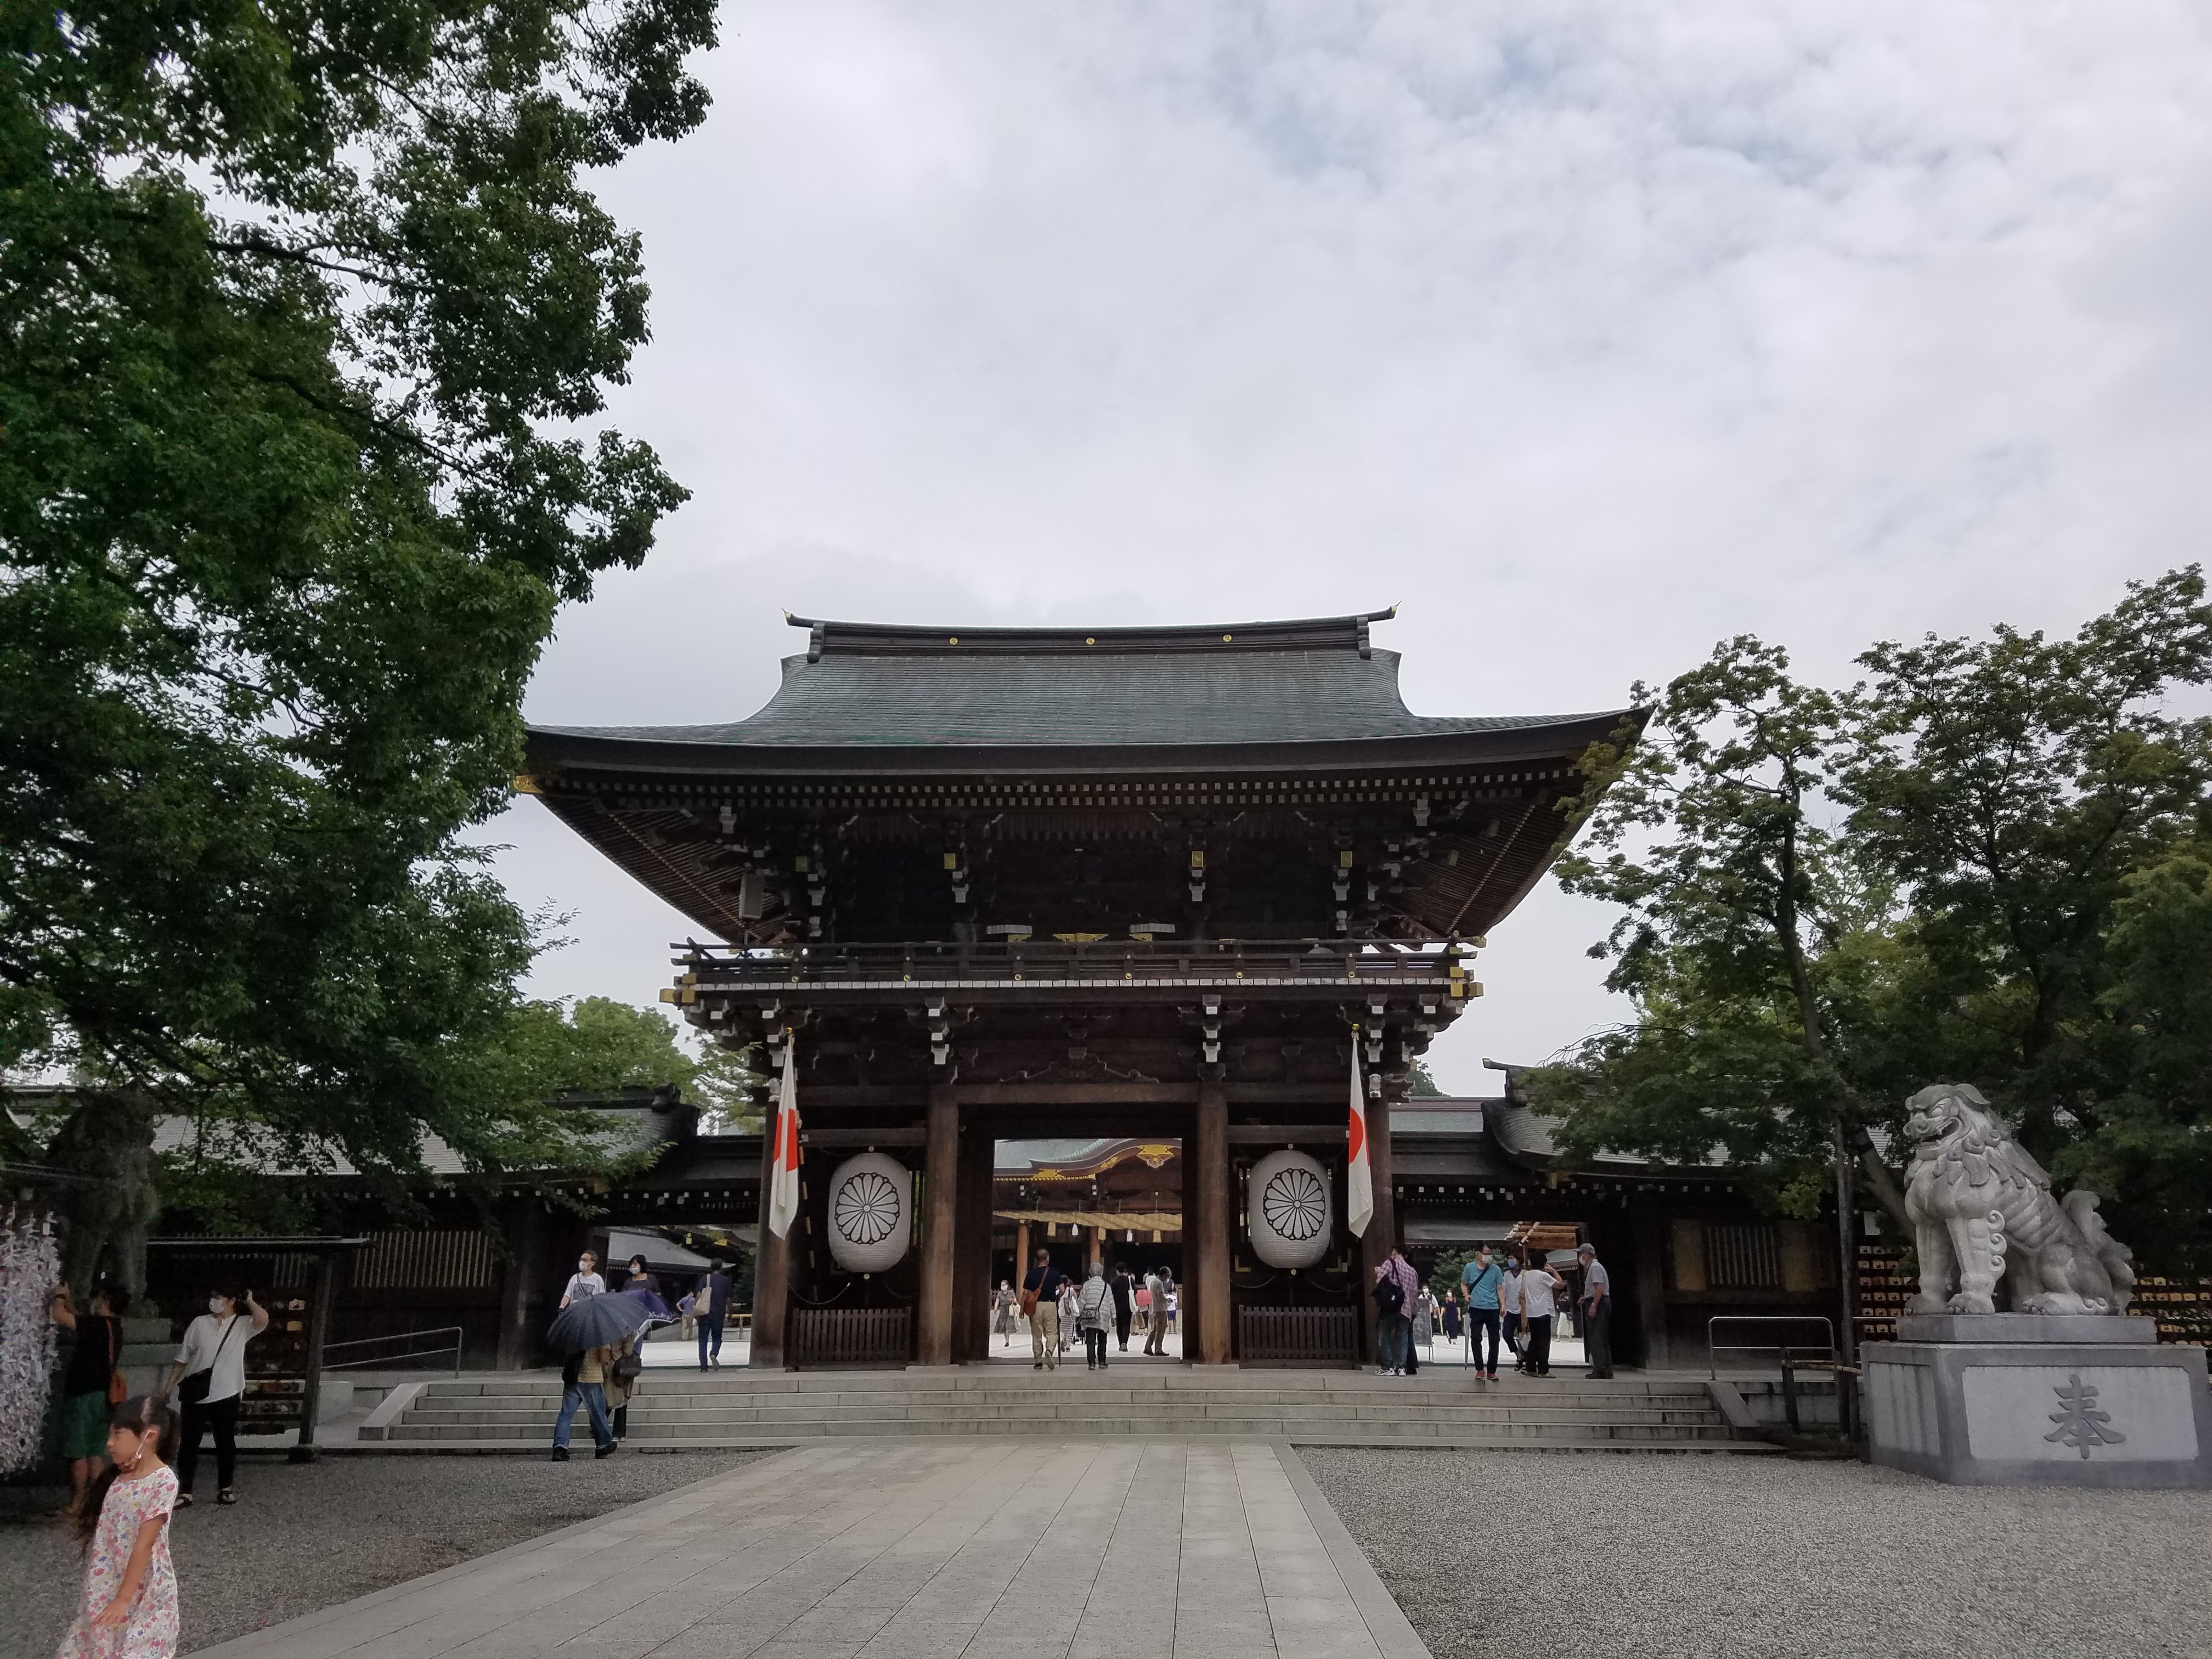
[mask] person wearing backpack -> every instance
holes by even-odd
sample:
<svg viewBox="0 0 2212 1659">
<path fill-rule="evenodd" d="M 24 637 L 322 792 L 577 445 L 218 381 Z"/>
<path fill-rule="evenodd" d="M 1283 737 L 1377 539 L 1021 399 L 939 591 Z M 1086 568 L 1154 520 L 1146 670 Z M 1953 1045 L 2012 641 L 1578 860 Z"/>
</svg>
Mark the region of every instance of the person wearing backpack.
<svg viewBox="0 0 2212 1659">
<path fill-rule="evenodd" d="M 605 1369 L 603 1387 L 613 1440 L 619 1443 L 627 1438 L 627 1407 L 641 1376 L 643 1362 L 636 1338 L 626 1338 L 614 1346 L 612 1362 Z"/>
<path fill-rule="evenodd" d="M 236 1437 L 239 1412 L 244 1389 L 246 1346 L 267 1327 L 270 1317 L 250 1291 L 225 1287 L 210 1295 L 207 1310 L 189 1324 L 162 1392 L 174 1396 L 181 1406 L 182 1424 L 176 1469 L 179 1485 L 176 1507 L 191 1507 L 201 1437 L 211 1429 L 214 1434 L 218 1483 L 217 1504 L 228 1506 L 235 1503 Z M 250 1321 L 238 1311 L 241 1300 L 251 1315 Z"/>
<path fill-rule="evenodd" d="M 1469 1356 L 1478 1373 L 1489 1381 L 1496 1381 L 1501 1329 L 1500 1291 L 1506 1279 L 1503 1269 L 1486 1243 L 1478 1246 L 1475 1257 L 1462 1268 L 1462 1282 L 1468 1302 Z M 1483 1339 L 1487 1336 L 1488 1355 L 1486 1366 L 1483 1356 Z"/>
<path fill-rule="evenodd" d="M 1404 1311 L 1406 1293 L 1387 1262 L 1376 1268 L 1374 1285 L 1370 1294 L 1376 1308 L 1376 1352 L 1379 1375 L 1404 1376 L 1407 1342 L 1407 1328 Z"/>
</svg>

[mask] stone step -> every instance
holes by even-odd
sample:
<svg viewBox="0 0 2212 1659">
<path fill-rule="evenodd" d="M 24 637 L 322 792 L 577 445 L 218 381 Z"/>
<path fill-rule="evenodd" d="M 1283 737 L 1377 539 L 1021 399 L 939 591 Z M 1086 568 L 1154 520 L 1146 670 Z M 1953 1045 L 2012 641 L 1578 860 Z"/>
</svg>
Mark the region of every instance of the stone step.
<svg viewBox="0 0 2212 1659">
<path fill-rule="evenodd" d="M 997 1406 L 952 1407 L 887 1403 L 864 1407 L 727 1407 L 716 1409 L 671 1408 L 663 1401 L 632 1400 L 631 1420 L 682 1424 L 758 1423 L 845 1420 L 878 1422 L 1042 1421 L 1117 1417 L 1137 1422 L 1193 1422 L 1223 1419 L 1439 1422 L 1508 1421 L 1525 1418 L 1565 1422 L 1702 1423 L 1717 1420 L 1711 1407 L 1673 1408 L 1616 1407 L 1602 1411 L 1553 1404 L 1435 1407 L 1419 1404 L 1263 1409 L 1223 1405 L 1165 1414 L 1118 1413 L 1083 1401 L 1041 1402 L 1027 1407 Z M 550 1401 L 543 1409 L 417 1407 L 406 1413 L 409 1422 L 440 1425 L 534 1423 L 548 1419 L 557 1404 Z"/>
<path fill-rule="evenodd" d="M 808 1373 L 647 1373 L 629 1408 L 630 1445 L 641 1449 L 809 1443 L 826 1437 L 920 1436 L 1087 1438 L 1141 1435 L 1258 1437 L 1312 1443 L 1635 1449 L 1733 1449 L 1747 1443 L 1730 1430 L 1698 1379 L 1672 1375 L 1594 1382 L 1581 1377 L 1482 1383 L 1452 1367 L 1407 1380 L 1351 1371 L 1292 1372 L 1127 1367 L 1114 1373 L 1038 1376 L 1024 1369 Z M 561 1390 L 558 1376 L 544 1372 L 432 1382 L 382 1443 L 422 1449 L 526 1450 L 547 1444 Z"/>
<path fill-rule="evenodd" d="M 1702 1394 L 1705 1379 L 1692 1376 L 1627 1377 L 1592 1381 L 1567 1371 L 1541 1381 L 1510 1376 L 1487 1385 L 1458 1367 L 1434 1367 L 1412 1378 L 1385 1377 L 1370 1372 L 1296 1373 L 1275 1370 L 1194 1370 L 1178 1367 L 1111 1367 L 1103 1375 L 1066 1365 L 1048 1374 L 1017 1366 L 977 1374 L 951 1370 L 696 1373 L 685 1370 L 646 1371 L 645 1383 L 710 1394 L 864 1394 L 929 1392 L 968 1394 L 1016 1391 L 1048 1385 L 1109 1388 L 1155 1397 L 1201 1391 L 1247 1395 L 1256 1393 L 1321 1395 L 1471 1389 L 1583 1389 L 1611 1397 L 1644 1393 Z M 562 1384 L 554 1372 L 532 1372 L 500 1376 L 430 1380 L 428 1388 L 441 1395 L 557 1394 Z"/>
<path fill-rule="evenodd" d="M 1734 1439 L 1725 1425 L 1652 1426 L 1527 1422 L 1479 1425 L 1309 1422 L 1276 1419 L 1214 1419 L 1202 1425 L 1134 1423 L 1117 1419 L 1054 1421 L 1048 1437 L 1059 1440 L 1154 1436 L 1284 1439 L 1303 1443 L 1489 1443 L 1528 1447 L 1727 1445 Z M 1039 1430 L 1019 1423 L 981 1421 L 926 1428 L 913 1425 L 866 1425 L 847 1422 L 776 1423 L 752 1433 L 735 1425 L 667 1428 L 632 1422 L 631 1443 L 653 1445 L 738 1444 L 842 1437 L 900 1437 L 922 1433 L 955 1437 L 1034 1437 Z M 507 1433 L 489 1431 L 482 1425 L 433 1426 L 408 1423 L 397 1426 L 396 1439 L 413 1443 L 543 1444 L 550 1441 L 550 1422 L 517 1427 Z"/>
<path fill-rule="evenodd" d="M 1571 1399 L 1595 1405 L 1652 1401 L 1703 1402 L 1707 1397 L 1703 1386 L 1617 1390 L 1607 1385 L 1533 1382 L 1515 1385 L 1462 1382 L 1447 1386 L 1396 1381 L 1375 1389 L 1219 1388 L 1194 1386 L 1166 1392 L 1129 1388 L 1115 1382 L 1085 1378 L 1037 1378 L 1017 1386 L 972 1389 L 918 1386 L 882 1389 L 812 1389 L 796 1392 L 769 1389 L 720 1389 L 686 1382 L 672 1388 L 648 1375 L 638 1397 L 711 1402 L 781 1401 L 842 1405 L 885 1400 L 961 1401 L 1067 1398 L 1172 1407 L 1205 1403 L 1303 1404 L 1307 1402 L 1421 1400 L 1458 1401 L 1489 1399 Z M 443 1401 L 557 1400 L 562 1389 L 556 1379 L 535 1386 L 492 1391 L 444 1383 L 430 1384 L 422 1398 Z"/>
<path fill-rule="evenodd" d="M 1419 1437 L 1371 1436 L 1334 1429 L 1320 1429 L 1294 1436 L 1272 1435 L 1260 1437 L 1290 1440 L 1299 1445 L 1559 1451 L 1643 1455 L 1779 1455 L 1780 1449 L 1762 1441 L 1737 1439 L 1646 1443 L 1618 1441 L 1574 1443 L 1539 1441 L 1479 1434 L 1455 1434 Z M 325 1448 L 326 1454 L 545 1456 L 550 1442 L 542 1436 L 532 1439 L 466 1440 L 394 1440 Z M 708 1450 L 781 1448 L 820 1443 L 823 1435 L 748 1434 L 703 1438 L 624 1443 L 623 1455 Z M 579 1457 L 590 1456 L 587 1433 L 579 1438 Z"/>
</svg>

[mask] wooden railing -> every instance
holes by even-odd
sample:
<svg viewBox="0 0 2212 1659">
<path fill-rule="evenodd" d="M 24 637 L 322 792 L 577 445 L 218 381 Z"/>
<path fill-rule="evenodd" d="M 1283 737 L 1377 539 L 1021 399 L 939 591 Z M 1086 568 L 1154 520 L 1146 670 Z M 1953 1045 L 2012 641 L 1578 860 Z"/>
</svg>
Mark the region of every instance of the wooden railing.
<svg viewBox="0 0 2212 1659">
<path fill-rule="evenodd" d="M 676 945 L 682 964 L 699 989 L 769 984 L 999 980 L 1088 980 L 1267 979 L 1329 981 L 1447 978 L 1452 967 L 1472 958 L 1472 950 L 1338 941 L 1154 940 L 1114 939 L 1073 942 L 1048 939 L 1020 942 L 838 944 L 758 947 Z"/>
<path fill-rule="evenodd" d="M 1273 1308 L 1249 1306 L 1239 1309 L 1239 1363 L 1245 1366 L 1316 1367 L 1355 1367 L 1358 1363 L 1358 1315 L 1351 1308 Z"/>
<path fill-rule="evenodd" d="M 902 1308 L 878 1309 L 795 1309 L 790 1313 L 787 1334 L 788 1363 L 795 1370 L 845 1367 L 902 1367 L 910 1360 L 912 1350 L 912 1310 Z"/>
</svg>

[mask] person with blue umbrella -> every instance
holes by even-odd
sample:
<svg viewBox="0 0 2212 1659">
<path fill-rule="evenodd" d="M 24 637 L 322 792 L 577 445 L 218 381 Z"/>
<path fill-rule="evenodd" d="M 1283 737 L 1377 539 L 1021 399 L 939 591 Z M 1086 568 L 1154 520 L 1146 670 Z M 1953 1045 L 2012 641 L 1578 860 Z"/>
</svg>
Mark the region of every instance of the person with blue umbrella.
<svg viewBox="0 0 2212 1659">
<path fill-rule="evenodd" d="M 573 1302 L 557 1316 L 547 1334 L 550 1346 L 568 1356 L 563 1370 L 564 1392 L 555 1426 L 552 1462 L 568 1462 L 574 1420 L 580 1407 L 587 1412 L 596 1445 L 595 1460 L 612 1455 L 617 1445 L 609 1418 L 604 1385 L 617 1345 L 636 1335 L 652 1316 L 637 1299 L 625 1296 L 594 1295 Z"/>
</svg>

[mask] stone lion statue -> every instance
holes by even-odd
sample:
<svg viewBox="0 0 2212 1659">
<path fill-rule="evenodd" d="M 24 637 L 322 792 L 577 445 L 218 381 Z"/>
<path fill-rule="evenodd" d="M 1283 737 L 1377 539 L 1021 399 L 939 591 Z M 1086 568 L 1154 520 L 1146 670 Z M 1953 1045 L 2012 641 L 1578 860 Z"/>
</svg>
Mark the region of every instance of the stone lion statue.
<svg viewBox="0 0 2212 1659">
<path fill-rule="evenodd" d="M 1906 1303 L 1906 1313 L 1995 1313 L 2001 1284 L 2011 1312 L 2057 1314 L 2118 1314 L 2124 1312 L 2136 1282 L 2130 1252 L 2106 1231 L 2096 1194 L 2079 1189 L 2054 1200 L 2050 1176 L 2014 1139 L 2013 1128 L 1971 1085 L 1936 1085 L 1911 1097 L 1905 1133 L 1916 1152 L 1905 1193 L 1919 1261 L 1919 1293 Z"/>
</svg>

